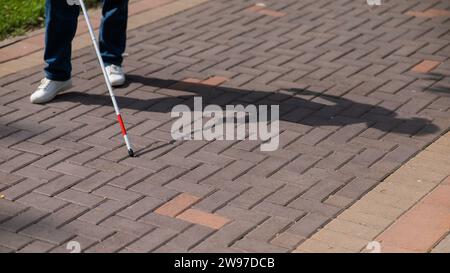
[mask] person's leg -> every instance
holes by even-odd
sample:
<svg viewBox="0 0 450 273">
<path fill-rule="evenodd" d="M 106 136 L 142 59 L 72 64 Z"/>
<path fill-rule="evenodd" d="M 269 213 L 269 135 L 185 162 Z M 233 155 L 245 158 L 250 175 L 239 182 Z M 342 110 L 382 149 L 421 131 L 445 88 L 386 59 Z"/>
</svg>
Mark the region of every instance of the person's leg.
<svg viewBox="0 0 450 273">
<path fill-rule="evenodd" d="M 47 64 L 45 71 L 46 77 L 51 80 L 60 81 L 65 81 L 71 78 L 71 44 L 76 32 L 77 24 L 77 20 L 80 9 L 78 5 L 68 5 L 65 0 L 46 0 L 45 7 L 45 24 L 46 28 L 44 60 Z"/>
<path fill-rule="evenodd" d="M 101 24 L 99 41 L 101 54 L 104 61 L 107 65 L 110 64 L 121 66 L 123 59 L 122 54 L 124 53 L 126 45 L 126 34 L 128 14 L 128 0 L 103 0 L 103 8 L 102 12 L 103 16 Z"/>
</svg>

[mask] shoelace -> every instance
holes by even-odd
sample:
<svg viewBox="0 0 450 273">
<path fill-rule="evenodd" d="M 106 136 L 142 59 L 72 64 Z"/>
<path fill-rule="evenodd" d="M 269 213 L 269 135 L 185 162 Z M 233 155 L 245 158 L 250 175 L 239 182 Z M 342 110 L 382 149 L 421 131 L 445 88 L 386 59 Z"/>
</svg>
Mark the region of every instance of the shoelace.
<svg viewBox="0 0 450 273">
<path fill-rule="evenodd" d="M 40 83 L 39 89 L 45 89 L 51 82 L 49 79 L 45 78 L 41 80 L 41 85 Z"/>
<path fill-rule="evenodd" d="M 109 69 L 110 74 L 114 74 L 119 75 L 123 74 L 122 69 L 120 66 L 112 65 L 111 65 L 108 67 Z"/>
</svg>

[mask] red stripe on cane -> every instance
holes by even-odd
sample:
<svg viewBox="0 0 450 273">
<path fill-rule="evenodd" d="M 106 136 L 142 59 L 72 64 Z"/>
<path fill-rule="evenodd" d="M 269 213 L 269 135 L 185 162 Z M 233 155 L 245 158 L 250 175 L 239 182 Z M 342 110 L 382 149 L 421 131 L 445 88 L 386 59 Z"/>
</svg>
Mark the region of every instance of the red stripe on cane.
<svg viewBox="0 0 450 273">
<path fill-rule="evenodd" d="M 126 129 L 124 123 L 120 114 L 118 115 L 117 116 L 118 120 L 121 128 L 122 134 L 125 135 L 127 134 Z"/>
</svg>

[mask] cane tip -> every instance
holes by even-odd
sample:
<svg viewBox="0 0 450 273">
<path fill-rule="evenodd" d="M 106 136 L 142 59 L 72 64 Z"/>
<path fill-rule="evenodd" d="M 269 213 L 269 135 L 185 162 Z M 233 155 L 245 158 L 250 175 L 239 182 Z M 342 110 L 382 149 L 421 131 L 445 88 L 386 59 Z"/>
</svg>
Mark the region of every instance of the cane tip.
<svg viewBox="0 0 450 273">
<path fill-rule="evenodd" d="M 135 157 L 134 151 L 131 149 L 129 149 L 128 152 L 130 157 Z"/>
</svg>

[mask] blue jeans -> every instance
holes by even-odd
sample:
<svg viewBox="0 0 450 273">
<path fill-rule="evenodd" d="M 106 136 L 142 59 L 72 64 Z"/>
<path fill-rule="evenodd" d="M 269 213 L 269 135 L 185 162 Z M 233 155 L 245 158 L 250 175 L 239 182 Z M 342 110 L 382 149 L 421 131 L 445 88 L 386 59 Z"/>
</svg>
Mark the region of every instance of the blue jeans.
<svg viewBox="0 0 450 273">
<path fill-rule="evenodd" d="M 45 7 L 45 22 L 46 30 L 44 59 L 46 63 L 45 72 L 47 78 L 52 80 L 63 81 L 70 79 L 72 70 L 71 59 L 72 41 L 76 33 L 78 18 L 80 11 L 80 7 L 76 5 L 69 6 L 65 0 L 46 0 Z M 99 45 L 102 57 L 106 64 L 110 64 L 121 65 L 123 60 L 122 54 L 124 53 L 126 45 L 126 33 L 128 13 L 128 0 L 103 0 L 103 8 L 102 13 L 103 17 L 101 23 L 99 39 Z"/>
</svg>

